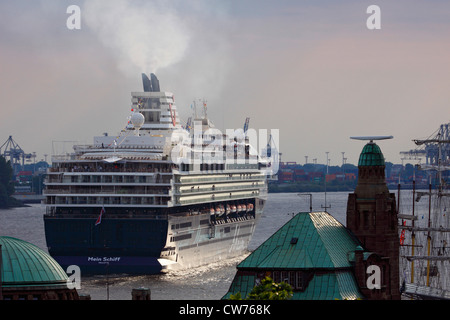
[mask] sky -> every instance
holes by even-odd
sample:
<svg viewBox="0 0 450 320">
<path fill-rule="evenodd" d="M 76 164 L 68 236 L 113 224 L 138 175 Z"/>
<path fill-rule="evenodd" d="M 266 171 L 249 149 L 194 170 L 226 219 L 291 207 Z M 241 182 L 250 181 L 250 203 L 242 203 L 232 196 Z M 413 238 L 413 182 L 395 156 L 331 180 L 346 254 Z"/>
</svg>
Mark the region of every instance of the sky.
<svg viewBox="0 0 450 320">
<path fill-rule="evenodd" d="M 326 151 L 332 165 L 341 165 L 343 151 L 348 163 L 356 164 L 365 142 L 351 140 L 349 136 L 392 135 L 395 139 L 378 142 L 388 162 L 401 163 L 400 151 L 415 149 L 412 139 L 429 137 L 441 124 L 450 122 L 450 1 L 400 1 L 202 0 L 111 0 L 68 1 L 64 0 L 17 1 L 0 1 L 0 145 L 11 136 L 28 153 L 37 152 L 37 161 L 53 154 L 56 141 L 75 141 L 92 144 L 93 138 L 106 132 L 114 136 L 126 125 L 131 105 L 131 91 L 142 91 L 141 73 L 156 73 L 162 90 L 174 93 L 179 115 L 185 120 L 190 116 L 192 100 L 200 98 L 207 100 L 208 116 L 220 130 L 242 128 L 246 117 L 250 117 L 250 127 L 256 130 L 278 130 L 282 161 L 294 161 L 304 165 L 306 155 L 309 162 L 326 163 Z M 380 7 L 380 29 L 369 30 L 366 23 L 373 13 L 366 13 L 370 4 Z M 80 29 L 69 29 L 66 24 L 73 12 L 66 9 L 73 4 L 80 7 Z"/>
</svg>

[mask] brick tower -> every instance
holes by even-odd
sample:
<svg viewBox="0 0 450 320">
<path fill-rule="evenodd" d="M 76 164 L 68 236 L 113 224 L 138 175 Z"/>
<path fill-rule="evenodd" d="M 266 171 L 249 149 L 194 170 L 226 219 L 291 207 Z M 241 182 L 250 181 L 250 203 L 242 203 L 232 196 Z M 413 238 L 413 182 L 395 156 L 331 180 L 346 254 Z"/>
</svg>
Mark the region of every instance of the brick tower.
<svg viewBox="0 0 450 320">
<path fill-rule="evenodd" d="M 346 225 L 362 243 L 364 250 L 373 253 L 379 257 L 377 264 L 381 271 L 381 289 L 368 289 L 366 283 L 368 276 L 367 265 L 356 265 L 355 272 L 361 290 L 367 299 L 400 299 L 399 285 L 399 240 L 397 224 L 397 215 L 395 194 L 389 192 L 385 179 L 385 162 L 384 157 L 378 145 L 371 141 L 364 146 L 360 156 L 358 166 L 358 181 L 355 191 L 348 198 Z"/>
</svg>

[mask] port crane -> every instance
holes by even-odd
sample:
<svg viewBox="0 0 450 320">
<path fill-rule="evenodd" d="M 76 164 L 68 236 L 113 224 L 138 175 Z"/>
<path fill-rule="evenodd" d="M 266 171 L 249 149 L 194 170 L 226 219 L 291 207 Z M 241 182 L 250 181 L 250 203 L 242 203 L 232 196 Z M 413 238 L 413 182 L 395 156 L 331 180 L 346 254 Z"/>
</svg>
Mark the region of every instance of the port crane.
<svg viewBox="0 0 450 320">
<path fill-rule="evenodd" d="M 20 170 L 20 168 L 24 166 L 25 161 L 30 162 L 32 157 L 36 157 L 35 153 L 25 153 L 21 147 L 13 140 L 12 136 L 8 136 L 10 137 L 0 146 L 0 153 L 5 159 L 9 160 L 15 174 Z"/>
<path fill-rule="evenodd" d="M 435 132 L 425 139 L 415 139 L 413 140 L 417 146 L 417 148 L 413 150 L 399 152 L 403 159 L 416 160 L 420 160 L 421 157 L 425 157 L 426 161 L 426 165 L 438 165 L 439 160 L 442 165 L 448 165 L 450 162 L 450 131 L 449 129 L 450 123 L 446 123 L 441 125 Z"/>
</svg>

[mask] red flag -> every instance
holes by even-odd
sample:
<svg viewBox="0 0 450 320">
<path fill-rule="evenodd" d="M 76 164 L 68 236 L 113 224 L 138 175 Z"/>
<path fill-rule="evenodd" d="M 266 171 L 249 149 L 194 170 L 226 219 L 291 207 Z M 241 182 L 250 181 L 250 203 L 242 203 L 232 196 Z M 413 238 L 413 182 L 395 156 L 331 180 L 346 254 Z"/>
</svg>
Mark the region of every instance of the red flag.
<svg viewBox="0 0 450 320">
<path fill-rule="evenodd" d="M 102 207 L 100 214 L 98 218 L 95 223 L 95 226 L 99 225 L 101 223 L 102 217 L 102 216 L 105 211 L 104 207 Z"/>
</svg>

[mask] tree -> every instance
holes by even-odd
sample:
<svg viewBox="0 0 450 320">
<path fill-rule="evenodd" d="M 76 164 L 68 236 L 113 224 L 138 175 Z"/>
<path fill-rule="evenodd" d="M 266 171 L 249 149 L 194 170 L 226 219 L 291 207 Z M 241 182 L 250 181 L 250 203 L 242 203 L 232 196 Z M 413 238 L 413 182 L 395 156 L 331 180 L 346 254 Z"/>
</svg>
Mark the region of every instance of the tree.
<svg viewBox="0 0 450 320">
<path fill-rule="evenodd" d="M 260 284 L 254 287 L 246 299 L 249 300 L 288 300 L 292 298 L 293 292 L 292 288 L 287 282 L 276 283 L 269 277 L 264 278 Z M 240 300 L 242 299 L 240 291 L 234 295 L 229 296 L 231 300 Z"/>
<path fill-rule="evenodd" d="M 9 161 L 5 161 L 7 160 L 2 156 L 0 156 L 0 207 L 3 208 L 8 207 L 11 202 L 10 197 L 14 192 L 14 186 L 12 182 L 12 168 Z"/>
</svg>

